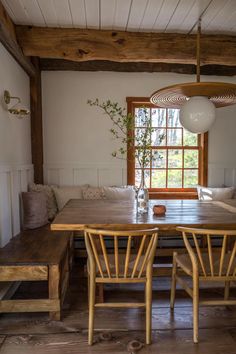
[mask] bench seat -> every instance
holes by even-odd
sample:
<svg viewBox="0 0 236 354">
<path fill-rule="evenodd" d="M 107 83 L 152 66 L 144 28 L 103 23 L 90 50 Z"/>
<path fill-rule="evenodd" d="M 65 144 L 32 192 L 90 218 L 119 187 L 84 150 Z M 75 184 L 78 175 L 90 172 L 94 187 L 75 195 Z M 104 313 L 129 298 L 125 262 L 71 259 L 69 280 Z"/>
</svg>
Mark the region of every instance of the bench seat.
<svg viewBox="0 0 236 354">
<path fill-rule="evenodd" d="M 4 282 L 9 281 L 48 281 L 48 298 L 44 299 L 0 300 L 0 313 L 7 312 L 50 312 L 50 319 L 60 320 L 61 314 L 61 308 L 68 285 L 69 275 L 69 271 L 71 267 L 72 258 L 73 236 L 71 232 L 53 232 L 47 227 L 37 229 L 24 231 L 15 237 L 4 247 L 0 251 L 0 281 Z"/>
</svg>

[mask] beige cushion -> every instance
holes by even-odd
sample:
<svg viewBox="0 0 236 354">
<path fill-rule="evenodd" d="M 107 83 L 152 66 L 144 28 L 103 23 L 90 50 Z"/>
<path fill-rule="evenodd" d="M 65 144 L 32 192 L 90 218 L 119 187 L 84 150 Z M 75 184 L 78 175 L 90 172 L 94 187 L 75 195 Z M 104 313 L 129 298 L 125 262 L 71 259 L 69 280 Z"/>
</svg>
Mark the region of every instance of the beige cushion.
<svg viewBox="0 0 236 354">
<path fill-rule="evenodd" d="M 212 200 L 219 201 L 227 199 L 232 199 L 234 194 L 234 187 L 230 187 L 214 188 L 199 186 L 197 187 L 198 195 L 198 199 L 201 200 Z"/>
<path fill-rule="evenodd" d="M 104 199 L 105 199 L 105 195 L 102 187 L 87 187 L 82 189 L 83 199 L 89 200 Z"/>
<path fill-rule="evenodd" d="M 56 215 L 57 211 L 58 211 L 57 206 L 56 198 L 55 197 L 52 186 L 33 183 L 28 186 L 28 190 L 31 192 L 43 192 L 46 196 L 47 206 L 48 218 L 49 220 L 53 220 Z"/>
<path fill-rule="evenodd" d="M 22 192 L 23 215 L 23 228 L 26 229 L 34 229 L 45 225 L 48 224 L 47 200 L 47 198 L 44 192 Z"/>
<path fill-rule="evenodd" d="M 134 200 L 135 198 L 135 192 L 132 188 L 126 187 L 128 188 L 114 187 L 103 187 L 104 192 L 106 199 L 117 200 Z"/>
<path fill-rule="evenodd" d="M 61 210 L 67 202 L 71 199 L 83 199 L 82 189 L 87 185 L 82 185 L 84 186 L 69 186 L 53 187 L 53 191 L 54 191 L 57 203 L 58 209 Z"/>
</svg>

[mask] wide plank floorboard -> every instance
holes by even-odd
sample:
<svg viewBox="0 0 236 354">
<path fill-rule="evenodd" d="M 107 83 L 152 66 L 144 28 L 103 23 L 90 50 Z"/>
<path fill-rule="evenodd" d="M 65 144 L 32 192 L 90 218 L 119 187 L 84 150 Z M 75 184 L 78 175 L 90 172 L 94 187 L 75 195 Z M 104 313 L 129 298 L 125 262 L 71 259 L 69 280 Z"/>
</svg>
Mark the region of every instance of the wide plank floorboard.
<svg viewBox="0 0 236 354">
<path fill-rule="evenodd" d="M 82 277 L 76 266 L 70 281 L 70 286 L 64 303 L 62 321 L 50 321 L 47 314 L 39 313 L 0 314 L 0 354 L 35 354 L 112 353 L 116 354 L 128 352 L 127 346 L 130 341 L 135 339 L 145 344 L 145 311 L 138 309 L 96 309 L 95 316 L 95 336 L 96 344 L 90 348 L 87 344 L 87 323 L 88 319 L 87 300 L 87 281 Z M 181 289 L 177 291 L 176 309 L 172 314 L 169 308 L 170 284 L 170 279 L 164 278 L 159 278 L 154 281 L 153 292 L 153 344 L 149 346 L 144 345 L 139 353 L 178 354 L 220 354 L 228 352 L 232 354 L 236 354 L 236 307 L 201 307 L 200 312 L 200 344 L 194 345 L 192 341 L 192 310 L 191 301 Z M 106 301 L 134 301 L 143 299 L 143 292 L 140 285 L 131 287 L 126 285 L 118 289 L 114 285 L 106 287 L 105 295 Z M 29 282 L 22 283 L 14 298 L 23 298 L 32 297 L 32 293 L 43 298 L 47 292 L 47 284 L 42 282 L 36 283 Z M 218 287 L 217 289 L 202 289 L 202 295 L 205 299 L 213 295 L 217 297 L 222 296 L 222 288 Z M 100 340 L 100 333 L 108 330 L 112 335 L 112 339 L 108 341 Z M 232 295 L 236 295 L 236 289 L 232 289 Z"/>
</svg>

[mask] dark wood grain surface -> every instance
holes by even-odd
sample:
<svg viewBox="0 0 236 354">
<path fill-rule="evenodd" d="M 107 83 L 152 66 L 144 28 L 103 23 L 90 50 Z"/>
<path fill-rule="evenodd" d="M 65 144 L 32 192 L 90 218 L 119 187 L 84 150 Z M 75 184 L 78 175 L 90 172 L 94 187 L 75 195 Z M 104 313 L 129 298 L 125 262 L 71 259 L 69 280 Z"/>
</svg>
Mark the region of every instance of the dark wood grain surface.
<svg viewBox="0 0 236 354">
<path fill-rule="evenodd" d="M 42 228 L 34 230 L 28 230 L 23 232 L 19 235 L 13 238 L 4 248 L 0 249 L 0 266 L 5 265 L 29 265 L 27 264 L 36 265 L 42 265 L 59 264 L 64 255 L 69 243 L 70 237 L 70 233 L 64 233 L 58 232 L 54 233 L 46 228 Z"/>
<path fill-rule="evenodd" d="M 232 212 L 213 202 L 204 202 L 197 200 L 149 200 L 149 210 L 147 214 L 137 215 L 135 202 L 111 200 L 86 200 L 72 199 L 66 205 L 60 213 L 56 217 L 54 221 L 51 225 L 51 230 L 81 230 L 87 225 L 94 227 L 103 227 L 118 228 L 127 227 L 132 229 L 138 225 L 142 227 L 151 226 L 157 226 L 162 231 L 175 231 L 176 226 L 182 225 L 194 227 L 209 228 L 213 228 L 236 229 L 236 213 Z M 164 216 L 154 216 L 152 209 L 154 204 L 165 204 L 167 212 Z"/>
</svg>

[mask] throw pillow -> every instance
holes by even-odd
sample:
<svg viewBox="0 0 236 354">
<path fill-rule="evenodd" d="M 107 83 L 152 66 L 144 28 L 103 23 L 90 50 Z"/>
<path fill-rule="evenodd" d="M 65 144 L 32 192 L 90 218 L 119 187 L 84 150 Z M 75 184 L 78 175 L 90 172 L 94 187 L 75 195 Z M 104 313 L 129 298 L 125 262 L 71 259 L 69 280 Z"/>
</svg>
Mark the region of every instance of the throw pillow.
<svg viewBox="0 0 236 354">
<path fill-rule="evenodd" d="M 23 215 L 23 228 L 26 229 L 34 229 L 45 225 L 48 224 L 47 200 L 46 196 L 44 192 L 22 192 Z"/>
<path fill-rule="evenodd" d="M 37 184 L 33 183 L 28 186 L 28 190 L 31 192 L 41 192 L 45 193 L 47 200 L 47 206 L 48 218 L 49 220 L 53 220 L 58 210 L 57 208 L 57 204 L 55 196 L 53 190 L 53 186 L 47 185 Z"/>
<path fill-rule="evenodd" d="M 54 191 L 59 211 L 63 208 L 66 203 L 71 199 L 83 199 L 83 196 L 82 191 L 85 186 L 89 186 L 88 185 L 84 185 L 82 186 L 69 186 L 53 187 L 53 191 Z"/>
<path fill-rule="evenodd" d="M 82 192 L 83 194 L 83 199 L 89 200 L 104 199 L 105 199 L 105 195 L 102 187 L 89 187 L 87 188 L 83 188 Z"/>
<path fill-rule="evenodd" d="M 234 191 L 234 187 L 230 187 L 214 188 L 199 186 L 197 187 L 198 195 L 198 199 L 201 200 L 212 200 L 219 201 L 227 199 L 232 199 L 233 197 Z"/>
<path fill-rule="evenodd" d="M 120 187 L 103 187 L 104 192 L 106 199 L 117 200 L 134 200 L 135 198 L 135 192 L 133 188 L 128 187 L 124 188 Z"/>
</svg>

